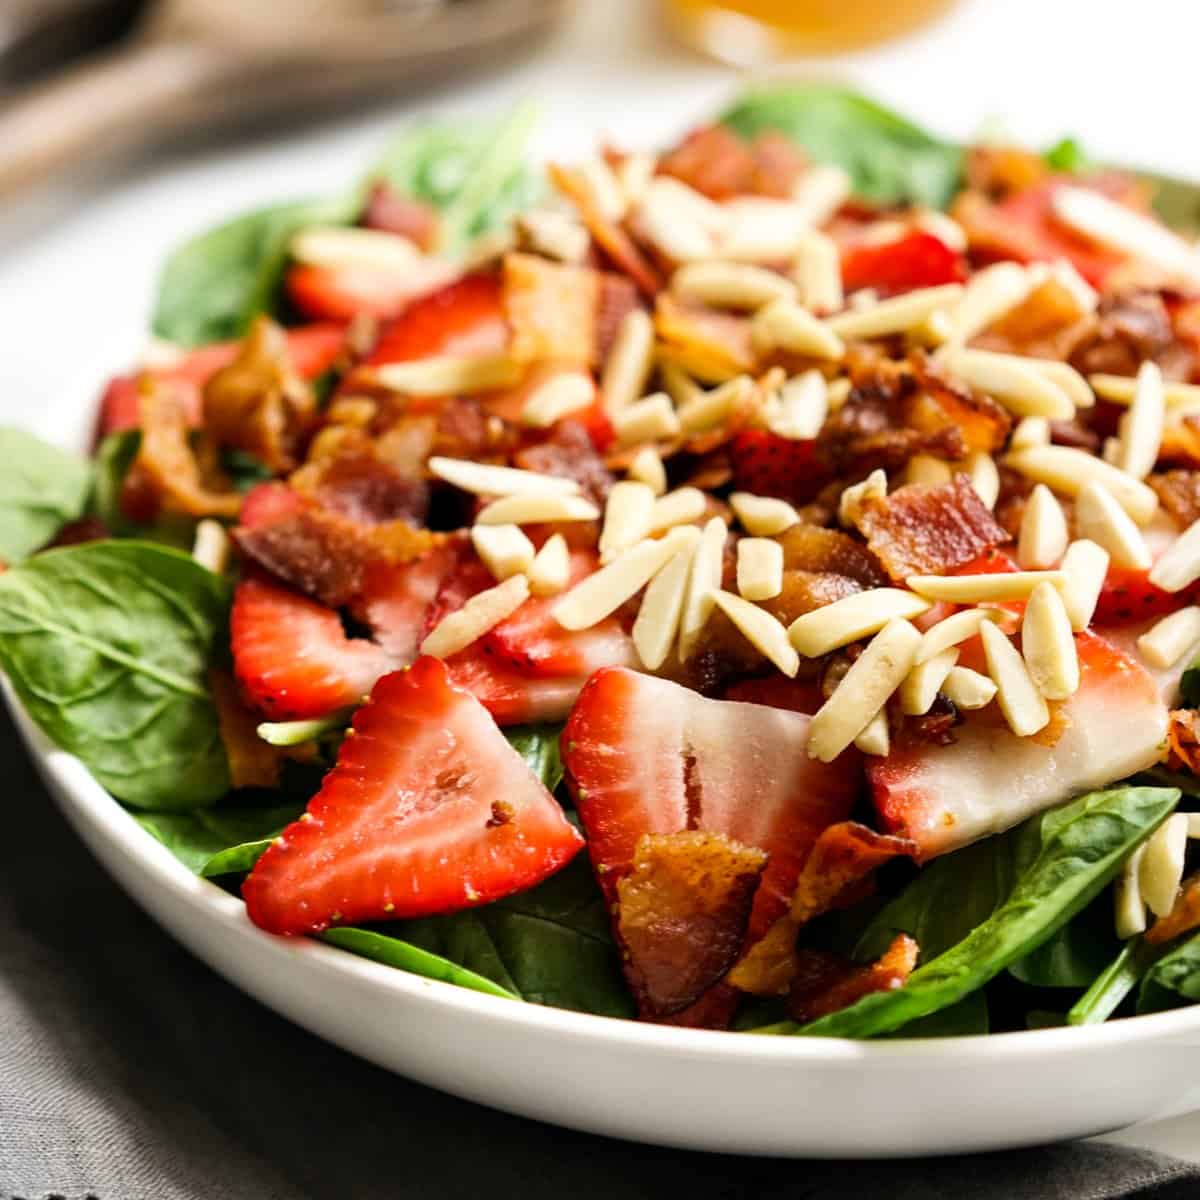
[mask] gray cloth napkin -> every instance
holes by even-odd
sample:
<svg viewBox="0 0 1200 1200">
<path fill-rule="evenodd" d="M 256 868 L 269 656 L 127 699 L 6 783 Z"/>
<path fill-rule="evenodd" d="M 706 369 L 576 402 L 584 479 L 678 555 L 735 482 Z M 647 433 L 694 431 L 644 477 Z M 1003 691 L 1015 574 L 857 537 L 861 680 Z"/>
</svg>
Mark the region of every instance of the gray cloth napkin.
<svg viewBox="0 0 1200 1200">
<path fill-rule="evenodd" d="M 171 941 L 112 884 L 58 815 L 4 716 L 0 721 L 0 762 L 7 779 L 0 846 L 0 1200 L 392 1200 L 397 1197 L 635 1200 L 839 1200 L 961 1197 L 976 1200 L 1106 1200 L 1115 1196 L 1177 1200 L 1200 1195 L 1200 1169 L 1150 1153 L 1083 1144 L 965 1158 L 872 1163 L 766 1160 L 696 1154 L 618 1143 L 488 1111 L 378 1070 L 290 1025 L 231 987 Z"/>
</svg>

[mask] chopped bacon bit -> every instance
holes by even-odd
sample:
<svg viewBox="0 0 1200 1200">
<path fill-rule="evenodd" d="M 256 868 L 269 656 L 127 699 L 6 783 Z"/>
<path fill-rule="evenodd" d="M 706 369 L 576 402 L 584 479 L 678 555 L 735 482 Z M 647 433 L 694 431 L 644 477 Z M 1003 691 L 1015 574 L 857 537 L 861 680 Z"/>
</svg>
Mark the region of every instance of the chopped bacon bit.
<svg viewBox="0 0 1200 1200">
<path fill-rule="evenodd" d="M 1001 198 L 1007 194 L 1026 190 L 1043 182 L 1051 172 L 1042 156 L 1018 147 L 991 144 L 973 147 L 968 153 L 966 166 L 968 186 L 995 198 Z"/>
<path fill-rule="evenodd" d="M 409 474 L 371 452 L 355 452 L 354 447 L 345 447 L 344 452 L 319 463 L 311 464 L 293 476 L 292 484 L 331 510 L 357 522 L 370 525 L 384 524 L 402 518 L 415 525 L 424 524 L 429 508 L 429 486 L 422 475 Z M 385 439 L 379 439 L 374 448 L 382 452 Z"/>
<path fill-rule="evenodd" d="M 741 950 L 754 898 L 768 856 L 762 850 L 737 843 L 724 835 L 688 830 L 675 833 L 643 835 L 638 843 L 631 872 L 617 883 L 618 911 L 617 931 L 627 959 L 627 974 L 641 1014 L 646 1019 L 678 1012 L 692 1004 L 723 977 Z"/>
<path fill-rule="evenodd" d="M 1164 509 L 1175 521 L 1180 529 L 1185 529 L 1200 517 L 1200 470 L 1175 469 L 1148 477 L 1147 482 L 1155 491 Z"/>
<path fill-rule="evenodd" d="M 1070 359 L 1083 341 L 1093 334 L 1096 326 L 1095 317 L 1081 309 L 1073 292 L 1059 281 L 1051 278 L 1039 285 L 1018 305 L 990 326 L 986 332 L 973 339 L 972 345 L 995 351 L 1063 361 Z"/>
<path fill-rule="evenodd" d="M 785 916 L 778 919 L 758 941 L 753 944 L 727 975 L 725 982 L 742 992 L 761 997 L 782 996 L 787 994 L 800 969 L 796 945 L 799 928 L 790 917 Z"/>
<path fill-rule="evenodd" d="M 598 272 L 598 283 L 593 322 L 593 344 L 596 363 L 601 363 L 605 360 L 616 338 L 618 330 L 628 313 L 639 306 L 638 290 L 628 278 L 609 271 Z"/>
<path fill-rule="evenodd" d="M 754 160 L 755 167 L 750 191 L 772 198 L 787 199 L 792 196 L 797 182 L 807 167 L 807 159 L 790 139 L 776 131 L 767 131 L 756 136 L 750 147 Z"/>
<path fill-rule="evenodd" d="M 722 699 L 759 704 L 812 715 L 818 711 L 826 699 L 818 685 L 813 681 L 801 679 L 790 679 L 777 673 L 764 677 L 740 681 L 725 689 Z"/>
<path fill-rule="evenodd" d="M 958 473 L 950 483 L 931 485 L 906 485 L 884 498 L 871 500 L 862 507 L 859 524 L 870 548 L 894 580 L 902 581 L 915 574 L 944 574 L 978 557 L 982 552 L 1011 540 L 1008 533 L 997 523 L 966 476 Z"/>
<path fill-rule="evenodd" d="M 615 480 L 595 448 L 585 426 L 577 420 L 567 419 L 557 422 L 546 439 L 519 451 L 513 457 L 513 463 L 518 468 L 543 474 L 559 476 L 575 480 L 580 486 L 584 495 L 595 503 L 602 505 Z"/>
<path fill-rule="evenodd" d="M 846 892 L 883 864 L 898 856 L 913 856 L 918 848 L 910 839 L 879 833 L 852 820 L 831 825 L 818 838 L 800 874 L 791 907 L 791 918 L 799 926 L 839 905 Z"/>
<path fill-rule="evenodd" d="M 656 301 L 654 318 L 657 335 L 665 344 L 661 352 L 701 379 L 723 380 L 752 371 L 756 363 L 756 355 L 752 345 L 750 320 L 746 317 L 712 309 L 700 304 L 679 301 L 668 293 L 662 293 Z"/>
<path fill-rule="evenodd" d="M 1170 711 L 1168 730 L 1168 764 L 1172 770 L 1185 770 L 1195 774 L 1200 774 L 1200 713 L 1192 709 L 1180 709 Z"/>
<path fill-rule="evenodd" d="M 214 669 L 209 673 L 209 683 L 217 716 L 220 735 L 226 754 L 233 788 L 278 788 L 281 764 L 286 755 L 282 750 L 267 743 L 256 734 L 260 718 L 245 705 L 233 677 L 226 670 Z"/>
<path fill-rule="evenodd" d="M 872 551 L 845 532 L 798 523 L 777 537 L 783 549 L 785 571 L 795 570 L 830 573 L 848 577 L 864 587 L 884 586 L 888 582 L 886 572 Z"/>
<path fill-rule="evenodd" d="M 803 570 L 785 570 L 781 591 L 777 596 L 762 602 L 762 606 L 783 623 L 788 624 L 805 614 L 853 594 L 864 590 L 864 585 L 853 577 L 831 572 L 815 572 Z"/>
<path fill-rule="evenodd" d="M 502 296 L 505 315 L 512 330 L 511 352 L 518 360 L 529 362 L 552 357 L 563 362 L 596 365 L 598 358 L 595 345 L 596 315 L 598 309 L 599 273 L 588 267 L 557 263 L 530 254 L 509 254 L 504 258 Z"/>
<path fill-rule="evenodd" d="M 900 989 L 916 966 L 919 950 L 917 943 L 906 934 L 898 934 L 879 960 L 867 966 L 857 966 L 827 952 L 806 949 L 799 956 L 800 972 L 792 987 L 789 999 L 789 1013 L 798 1022 L 808 1022 L 850 1006 L 870 993 Z"/>
<path fill-rule="evenodd" d="M 1169 314 L 1162 299 L 1157 293 L 1139 292 L 1103 297 L 1097 312 L 1095 325 L 1090 335 L 1075 349 L 1070 361 L 1082 374 L 1103 373 L 1133 376 L 1145 360 L 1158 362 L 1168 378 L 1189 378 L 1192 364 L 1191 354 L 1176 341 Z"/>
<path fill-rule="evenodd" d="M 1175 904 L 1169 913 L 1155 921 L 1145 935 L 1145 940 L 1152 945 L 1161 945 L 1200 927 L 1200 873 L 1185 880 Z"/>
<path fill-rule="evenodd" d="M 406 237 L 427 253 L 434 249 L 439 229 L 439 215 L 436 209 L 422 201 L 403 195 L 388 183 L 381 180 L 372 185 L 362 220 L 365 227 Z"/>
<path fill-rule="evenodd" d="M 742 139 L 723 125 L 706 125 L 698 128 L 687 134 L 681 143 L 659 160 L 658 173 L 674 177 L 693 189 L 715 200 L 724 200 L 753 190 L 759 167 L 756 156 Z M 768 147 L 767 157 L 772 153 L 772 147 Z"/>
<path fill-rule="evenodd" d="M 943 746 L 951 744 L 955 739 L 954 729 L 963 722 L 962 713 L 944 696 L 939 694 L 928 712 L 919 716 L 905 716 L 897 735 L 897 740 L 908 746 L 920 743 Z"/>
<path fill-rule="evenodd" d="M 943 378 L 929 363 L 923 353 L 915 353 L 909 361 L 924 394 L 913 401 L 908 420 L 913 427 L 931 433 L 944 428 L 947 423 L 960 430 L 967 450 L 993 453 L 1005 445 L 1013 425 L 1012 416 L 993 399 Z"/>
<path fill-rule="evenodd" d="M 560 193 L 574 204 L 590 234 L 599 247 L 618 269 L 631 278 L 644 295 L 652 297 L 662 288 L 662 282 L 656 270 L 647 260 L 623 228 L 607 219 L 596 207 L 587 188 L 573 171 L 556 164 L 550 164 L 548 170 L 553 183 Z"/>
</svg>

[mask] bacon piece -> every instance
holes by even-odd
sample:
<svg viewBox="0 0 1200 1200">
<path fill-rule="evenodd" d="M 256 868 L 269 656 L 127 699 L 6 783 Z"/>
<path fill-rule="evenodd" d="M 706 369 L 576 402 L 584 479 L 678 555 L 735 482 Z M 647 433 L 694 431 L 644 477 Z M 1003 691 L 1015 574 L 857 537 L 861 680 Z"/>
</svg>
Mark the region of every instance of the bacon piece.
<svg viewBox="0 0 1200 1200">
<path fill-rule="evenodd" d="M 1191 709 L 1178 709 L 1170 711 L 1168 731 L 1169 767 L 1175 770 L 1182 769 L 1200 775 L 1200 713 Z"/>
<path fill-rule="evenodd" d="M 1014 421 L 1007 411 L 989 396 L 957 384 L 941 376 L 922 353 L 914 353 L 909 359 L 915 378 L 923 390 L 923 395 L 914 398 L 906 419 L 913 427 L 927 433 L 939 432 L 948 423 L 959 430 L 967 450 L 991 453 L 1005 446 Z"/>
<path fill-rule="evenodd" d="M 504 257 L 502 299 L 505 315 L 512 329 L 511 352 L 517 359 L 528 362 L 551 357 L 568 363 L 593 364 L 597 358 L 595 343 L 595 315 L 598 305 L 598 272 L 586 267 L 552 262 L 534 255 L 513 253 Z"/>
<path fill-rule="evenodd" d="M 575 480 L 588 498 L 602 505 L 615 481 L 614 477 L 604 464 L 585 428 L 577 419 L 564 419 L 555 425 L 545 440 L 521 450 L 513 456 L 514 466 L 542 474 L 557 475 Z"/>
<path fill-rule="evenodd" d="M 1171 911 L 1156 921 L 1145 934 L 1145 940 L 1152 945 L 1159 945 L 1169 942 L 1182 935 L 1200 927 L 1200 874 L 1195 874 L 1185 881 Z"/>
<path fill-rule="evenodd" d="M 919 954 L 917 942 L 906 934 L 898 934 L 877 962 L 864 966 L 857 966 L 824 951 L 806 950 L 800 953 L 800 970 L 789 995 L 789 1014 L 798 1022 L 806 1023 L 848 1007 L 870 993 L 896 990 L 902 987 L 916 966 Z"/>
<path fill-rule="evenodd" d="M 1185 529 L 1200 517 L 1200 470 L 1173 469 L 1160 474 L 1151 475 L 1146 481 L 1157 494 L 1164 509 L 1175 521 L 1181 529 Z"/>
<path fill-rule="evenodd" d="M 870 550 L 882 563 L 893 580 L 901 581 L 916 574 L 944 574 L 974 559 L 987 550 L 1009 541 L 1011 537 L 996 521 L 966 476 L 958 473 L 950 483 L 930 485 L 911 484 L 863 506 L 858 522 Z"/>
<path fill-rule="evenodd" d="M 877 587 L 887 584 L 887 576 L 880 563 L 871 551 L 847 533 L 812 525 L 796 524 L 777 537 L 783 549 L 785 571 L 794 570 L 830 573 L 849 577 L 865 587 Z"/>
<path fill-rule="evenodd" d="M 779 199 L 791 199 L 796 185 L 808 165 L 807 159 L 789 138 L 775 131 L 767 131 L 756 136 L 750 146 L 754 161 L 754 170 L 750 188 L 751 193 Z"/>
<path fill-rule="evenodd" d="M 1139 292 L 1103 297 L 1096 315 L 1096 322 L 1092 334 L 1075 349 L 1070 361 L 1082 374 L 1103 373 L 1133 376 L 1144 361 L 1151 360 L 1162 366 L 1168 378 L 1187 378 L 1190 373 L 1191 357 L 1176 341 L 1167 309 L 1159 293 Z M 1179 365 L 1180 355 L 1187 360 L 1183 367 Z"/>
<path fill-rule="evenodd" d="M 628 277 L 608 271 L 599 272 L 593 324 L 593 339 L 596 362 L 601 363 L 606 359 L 624 319 L 628 313 L 639 306 L 638 288 Z"/>
<path fill-rule="evenodd" d="M 429 204 L 402 194 L 386 181 L 380 180 L 371 187 L 362 221 L 365 227 L 406 237 L 427 253 L 434 249 L 439 229 L 439 215 L 437 210 Z"/>
<path fill-rule="evenodd" d="M 679 144 L 659 160 L 658 173 L 674 177 L 693 189 L 715 200 L 723 200 L 754 190 L 758 167 L 754 153 L 742 139 L 723 125 L 706 125 L 690 131 Z"/>
<path fill-rule="evenodd" d="M 765 851 L 738 843 L 723 834 L 687 830 L 674 833 L 644 834 L 639 840 L 630 872 L 617 883 L 618 909 L 617 933 L 627 957 L 627 975 L 642 1018 L 652 1018 L 684 1010 L 723 977 L 741 949 L 756 890 L 768 859 Z"/>
<path fill-rule="evenodd" d="M 1018 305 L 994 323 L 982 334 L 971 340 L 974 346 L 995 351 L 1048 359 L 1066 361 L 1075 353 L 1080 344 L 1094 332 L 1096 325 L 1095 317 L 1081 308 L 1074 292 L 1052 277 L 1037 287 Z"/>
<path fill-rule="evenodd" d="M 226 753 L 232 788 L 278 788 L 282 761 L 287 755 L 258 736 L 257 729 L 260 718 L 245 705 L 233 678 L 226 670 L 214 669 L 209 672 L 209 684 L 217 716 L 219 732 Z"/>
<path fill-rule="evenodd" d="M 295 487 L 332 511 L 360 524 L 379 525 L 402 519 L 416 526 L 424 522 L 429 512 L 429 485 L 422 475 L 406 473 L 378 457 L 385 439 L 380 439 L 372 449 L 377 452 L 355 452 L 351 449 L 326 460 L 314 469 L 304 468 L 292 481 Z"/>
<path fill-rule="evenodd" d="M 757 361 L 751 338 L 751 324 L 748 318 L 709 308 L 700 304 L 680 301 L 664 292 L 656 301 L 654 319 L 657 336 L 665 345 L 660 349 L 663 355 L 700 379 L 718 381 L 752 371 Z"/>
</svg>

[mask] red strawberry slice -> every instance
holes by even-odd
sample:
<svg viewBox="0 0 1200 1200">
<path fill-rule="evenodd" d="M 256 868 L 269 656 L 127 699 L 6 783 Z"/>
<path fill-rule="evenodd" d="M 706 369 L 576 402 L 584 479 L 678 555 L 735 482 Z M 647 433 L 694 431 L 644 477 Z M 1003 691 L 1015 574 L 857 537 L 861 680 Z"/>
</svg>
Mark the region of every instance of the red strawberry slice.
<svg viewBox="0 0 1200 1200">
<path fill-rule="evenodd" d="M 306 505 L 303 497 L 286 483 L 274 480 L 255 485 L 245 496 L 239 516 L 239 525 L 248 529 L 265 527 L 299 512 Z"/>
<path fill-rule="evenodd" d="M 446 284 L 457 273 L 452 265 L 433 259 L 422 259 L 400 270 L 388 270 L 371 267 L 347 266 L 330 267 L 299 263 L 290 267 L 285 276 L 284 286 L 289 300 L 297 310 L 312 319 L 348 321 L 359 315 L 383 318 L 393 317 L 416 299 L 432 292 Z"/>
<path fill-rule="evenodd" d="M 690 829 L 722 834 L 742 844 L 767 851 L 770 858 L 753 908 L 750 929 L 755 938 L 786 910 L 803 861 L 822 829 L 849 816 L 861 779 L 856 755 L 826 765 L 807 755 L 809 716 L 778 708 L 705 698 L 683 686 L 622 668 L 609 668 L 595 674 L 583 689 L 562 735 L 563 755 L 600 883 L 611 903 L 616 897 L 616 883 L 630 871 L 639 839 L 645 834 L 668 834 Z"/>
<path fill-rule="evenodd" d="M 470 692 L 483 704 L 501 727 L 561 721 L 567 716 L 586 681 L 586 677 L 533 677 L 519 672 L 488 651 L 482 642 L 478 642 L 446 660 L 446 666 L 453 684 Z"/>
<path fill-rule="evenodd" d="M 486 634 L 486 647 L 496 656 L 524 674 L 551 677 L 585 677 L 606 666 L 635 666 L 637 660 L 631 636 L 624 622 L 615 614 L 589 629 L 576 632 L 565 630 L 550 614 L 560 597 L 529 598 L 511 617 Z M 570 586 L 593 574 L 600 564 L 597 555 L 590 550 L 577 550 L 571 554 Z"/>
<path fill-rule="evenodd" d="M 965 263 L 962 256 L 931 233 L 917 230 L 885 243 L 860 242 L 844 249 L 841 258 L 843 285 L 847 292 L 870 287 L 887 297 L 915 289 L 962 282 L 966 279 Z"/>
<path fill-rule="evenodd" d="M 1110 565 L 1095 611 L 1093 622 L 1097 627 L 1123 625 L 1140 622 L 1147 618 L 1166 615 L 1195 602 L 1200 592 L 1200 582 L 1176 593 L 1166 592 L 1149 581 L 1149 572 Z"/>
<path fill-rule="evenodd" d="M 353 734 L 343 742 L 337 761 L 301 819 L 288 826 L 258 862 L 242 888 L 249 915 L 258 926 L 280 934 L 314 934 L 333 924 L 416 917 L 451 912 L 485 904 L 534 886 L 572 860 L 583 842 L 554 799 L 506 740 L 484 708 L 468 693 L 452 684 L 443 663 L 426 656 L 407 669 L 383 677 L 353 719 Z"/>
<path fill-rule="evenodd" d="M 373 640 L 347 638 L 338 613 L 289 589 L 258 577 L 244 578 L 237 586 L 231 616 L 231 644 L 236 676 L 248 702 L 272 720 L 312 719 L 360 702 L 380 676 L 400 664 Z"/>
<path fill-rule="evenodd" d="M 502 304 L 500 284 L 493 275 L 477 274 L 466 276 L 412 303 L 383 330 L 376 346 L 367 361 L 370 366 L 437 356 L 479 356 L 503 352 L 508 343 L 509 331 Z"/>
<path fill-rule="evenodd" d="M 1154 679 L 1135 659 L 1093 633 L 1081 633 L 1076 639 L 1081 671 L 1081 687 L 1063 706 L 1064 727 L 1053 747 L 1012 734 L 994 706 L 968 714 L 966 722 L 955 729 L 955 742 L 944 746 L 926 744 L 895 747 L 889 757 L 870 759 L 867 769 L 877 811 L 886 830 L 911 838 L 919 847 L 919 858 L 928 859 L 1009 827 L 1034 814 L 1084 792 L 1124 778 L 1160 760 L 1167 728 L 1167 709 Z"/>
<path fill-rule="evenodd" d="M 815 441 L 786 439 L 764 430 L 744 430 L 735 435 L 728 446 L 736 489 L 760 495 L 777 497 L 803 503 L 813 498 L 829 478 L 828 472 L 817 458 Z"/>
</svg>

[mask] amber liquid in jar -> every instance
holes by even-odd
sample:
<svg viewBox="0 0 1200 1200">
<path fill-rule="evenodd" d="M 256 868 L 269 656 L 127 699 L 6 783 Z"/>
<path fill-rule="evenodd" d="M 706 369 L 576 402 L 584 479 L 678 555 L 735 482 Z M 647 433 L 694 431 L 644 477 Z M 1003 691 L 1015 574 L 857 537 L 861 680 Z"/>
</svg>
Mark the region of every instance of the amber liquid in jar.
<svg viewBox="0 0 1200 1200">
<path fill-rule="evenodd" d="M 720 58 L 738 62 L 760 61 L 789 54 L 833 52 L 862 46 L 906 33 L 949 9 L 955 0 L 664 0 L 669 23 L 690 43 Z"/>
</svg>

